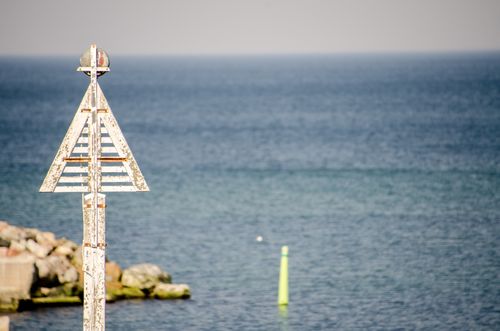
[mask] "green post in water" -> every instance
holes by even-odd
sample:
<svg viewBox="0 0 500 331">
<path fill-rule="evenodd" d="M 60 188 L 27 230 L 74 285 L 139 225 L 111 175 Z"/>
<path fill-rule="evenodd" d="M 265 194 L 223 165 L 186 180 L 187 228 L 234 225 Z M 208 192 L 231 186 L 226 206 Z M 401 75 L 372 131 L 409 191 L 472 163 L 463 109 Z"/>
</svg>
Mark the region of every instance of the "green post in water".
<svg viewBox="0 0 500 331">
<path fill-rule="evenodd" d="M 288 305 L 288 297 L 289 299 L 288 290 L 288 246 L 283 246 L 281 252 L 281 263 L 279 280 L 279 284 L 278 305 Z"/>
</svg>

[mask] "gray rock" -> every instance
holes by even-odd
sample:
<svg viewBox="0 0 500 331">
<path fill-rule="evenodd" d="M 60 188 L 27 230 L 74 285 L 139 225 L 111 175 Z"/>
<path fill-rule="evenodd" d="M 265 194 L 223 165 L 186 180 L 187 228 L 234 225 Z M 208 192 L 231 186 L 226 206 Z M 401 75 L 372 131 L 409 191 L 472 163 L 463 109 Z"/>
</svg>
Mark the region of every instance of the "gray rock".
<svg viewBox="0 0 500 331">
<path fill-rule="evenodd" d="M 57 242 L 56 247 L 52 253 L 52 254 L 72 257 L 74 252 L 78 249 L 78 245 L 73 242 L 72 241 L 65 238 L 64 238 L 57 240 Z"/>
<path fill-rule="evenodd" d="M 36 240 L 36 237 L 41 231 L 37 229 L 33 228 L 22 228 L 25 234 L 25 238 L 26 240 L 31 239 Z"/>
<path fill-rule="evenodd" d="M 61 284 L 68 283 L 72 283 L 78 281 L 78 273 L 76 269 L 68 262 L 67 263 L 67 269 L 61 272 L 61 274 L 58 274 L 58 279 Z"/>
<path fill-rule="evenodd" d="M 122 272 L 121 267 L 116 262 L 112 261 L 110 262 L 106 262 L 105 267 L 106 282 L 119 282 Z"/>
<path fill-rule="evenodd" d="M 152 264 L 147 263 L 145 264 L 140 264 L 132 266 L 124 270 L 122 276 L 121 281 L 124 286 L 129 287 L 138 288 L 142 290 L 150 290 L 154 288 L 157 284 L 162 283 L 171 283 L 171 276 L 166 272 L 162 270 L 159 266 Z"/>
<path fill-rule="evenodd" d="M 57 279 L 57 275 L 54 269 L 55 269 L 54 265 L 57 264 L 56 256 L 51 256 L 45 259 L 36 259 L 35 264 L 37 270 L 38 282 L 43 286 L 51 286 L 55 284 Z"/>
<path fill-rule="evenodd" d="M 26 239 L 26 233 L 20 228 L 14 226 L 8 225 L 4 227 L 3 228 L 0 233 L 0 238 L 11 241 L 19 241 L 23 239 Z"/>
<path fill-rule="evenodd" d="M 77 269 L 81 269 L 83 265 L 83 255 L 82 246 L 78 246 L 74 252 L 72 257 L 71 262 Z"/>
<path fill-rule="evenodd" d="M 37 243 L 43 246 L 51 247 L 52 248 L 56 246 L 57 242 L 54 233 L 50 232 L 43 232 L 39 231 L 35 236 L 35 239 Z"/>
<path fill-rule="evenodd" d="M 56 243 L 57 242 L 56 246 L 62 246 L 67 247 L 74 251 L 78 248 L 79 245 L 78 245 L 74 242 L 63 237 L 64 238 L 57 239 Z"/>
<path fill-rule="evenodd" d="M 11 241 L 10 246 L 10 250 L 18 252 L 24 252 L 26 249 L 26 241 L 24 240 L 20 240 L 18 241 Z"/>
<path fill-rule="evenodd" d="M 73 249 L 72 251 L 71 247 L 63 245 L 64 246 L 60 246 L 56 247 L 53 253 L 54 255 L 69 256 L 73 254 Z"/>
<path fill-rule="evenodd" d="M 78 273 L 74 266 L 63 256 L 51 255 L 44 259 L 37 259 L 35 263 L 38 271 L 39 284 L 50 287 L 59 284 L 74 282 L 78 281 Z"/>
<path fill-rule="evenodd" d="M 43 246 L 37 243 L 31 239 L 29 239 L 26 243 L 26 247 L 28 251 L 29 251 L 34 255 L 39 258 L 43 258 L 47 256 L 53 248 L 49 246 Z"/>
<path fill-rule="evenodd" d="M 159 299 L 185 299 L 190 298 L 191 294 L 189 286 L 185 284 L 170 284 L 160 283 L 156 285 L 150 295 L 152 297 Z"/>
</svg>

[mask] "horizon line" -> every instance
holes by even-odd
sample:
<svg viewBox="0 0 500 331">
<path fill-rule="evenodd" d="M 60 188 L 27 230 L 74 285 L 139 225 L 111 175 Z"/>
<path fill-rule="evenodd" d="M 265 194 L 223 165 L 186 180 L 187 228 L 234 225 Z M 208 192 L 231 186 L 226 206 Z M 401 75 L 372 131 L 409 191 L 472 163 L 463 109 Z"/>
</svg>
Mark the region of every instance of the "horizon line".
<svg viewBox="0 0 500 331">
<path fill-rule="evenodd" d="M 500 48 L 493 48 L 489 49 L 460 49 L 438 50 L 389 50 L 359 51 L 315 52 L 304 51 L 286 52 L 202 52 L 198 53 L 188 52 L 184 53 L 180 52 L 162 53 L 156 52 L 146 53 L 124 52 L 110 53 L 114 56 L 123 57 L 137 56 L 138 57 L 229 57 L 272 56 L 342 56 L 377 55 L 434 55 L 473 54 L 500 53 Z M 56 57 L 79 56 L 82 54 L 69 52 L 64 54 L 58 53 L 16 53 L 0 53 L 0 57 Z M 110 52 L 105 49 L 109 55 Z"/>
</svg>

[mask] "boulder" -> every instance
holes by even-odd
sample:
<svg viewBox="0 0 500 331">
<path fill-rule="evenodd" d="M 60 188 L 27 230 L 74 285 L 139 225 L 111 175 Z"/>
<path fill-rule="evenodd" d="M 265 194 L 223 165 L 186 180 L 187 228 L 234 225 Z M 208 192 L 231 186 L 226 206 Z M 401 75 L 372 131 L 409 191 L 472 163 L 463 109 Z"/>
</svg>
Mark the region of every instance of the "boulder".
<svg viewBox="0 0 500 331">
<path fill-rule="evenodd" d="M 28 239 L 26 243 L 26 249 L 30 252 L 35 256 L 39 258 L 43 258 L 47 256 L 53 248 L 49 246 L 43 246 L 31 239 Z"/>
<path fill-rule="evenodd" d="M 106 262 L 105 267 L 106 279 L 106 283 L 111 282 L 119 282 L 122 272 L 121 268 L 116 262 L 112 261 L 108 262 Z"/>
<path fill-rule="evenodd" d="M 110 296 L 115 298 L 116 299 L 135 299 L 144 298 L 146 297 L 145 293 L 138 288 L 132 287 L 124 287 L 120 289 L 114 289 L 109 292 Z"/>
<path fill-rule="evenodd" d="M 72 266 L 68 260 L 64 257 L 55 255 L 51 255 L 44 259 L 37 259 L 35 263 L 38 272 L 39 284 L 50 287 L 59 284 L 70 283 L 78 281 L 78 273 L 74 266 Z"/>
<path fill-rule="evenodd" d="M 83 263 L 83 253 L 82 246 L 78 246 L 74 252 L 72 257 L 71 260 L 71 264 L 78 270 L 82 269 Z"/>
<path fill-rule="evenodd" d="M 75 251 L 77 250 L 78 246 L 77 244 L 67 239 L 63 238 L 56 240 L 56 243 L 55 248 L 52 254 L 60 255 L 65 256 L 72 257 Z"/>
<path fill-rule="evenodd" d="M 0 238 L 10 241 L 19 241 L 23 239 L 26 239 L 26 233 L 20 228 L 7 224 L 7 225 L 3 227 L 0 233 Z"/>
<path fill-rule="evenodd" d="M 13 256 L 17 255 L 22 252 L 26 251 L 26 241 L 24 240 L 20 240 L 18 241 L 11 241 L 9 248 L 10 253 L 7 255 Z"/>
<path fill-rule="evenodd" d="M 63 306 L 76 305 L 80 305 L 82 304 L 82 300 L 77 296 L 56 296 L 50 297 L 40 297 L 34 298 L 32 299 L 32 303 L 35 307 L 39 306 L 40 307 L 54 307 Z"/>
<path fill-rule="evenodd" d="M 154 288 L 157 284 L 162 283 L 171 283 L 171 276 L 166 272 L 162 270 L 159 266 L 149 263 L 145 263 L 132 266 L 124 270 L 122 276 L 121 281 L 124 286 L 129 287 L 138 288 L 142 290 L 150 290 Z"/>
<path fill-rule="evenodd" d="M 77 282 L 79 277 L 77 270 L 66 261 L 66 265 L 64 270 L 61 271 L 61 273 L 58 273 L 58 279 L 61 284 Z"/>
<path fill-rule="evenodd" d="M 66 246 L 57 246 L 53 252 L 54 255 L 67 256 L 69 256 L 73 254 L 73 250 L 70 247 Z"/>
<path fill-rule="evenodd" d="M 57 256 L 51 256 L 45 259 L 37 259 L 35 262 L 37 272 L 38 280 L 39 285 L 43 286 L 50 287 L 57 284 L 57 275 L 54 269 L 55 269 L 54 265 L 58 263 Z"/>
<path fill-rule="evenodd" d="M 6 297 L 2 292 L 0 295 L 0 312 L 14 312 L 18 310 L 19 308 L 19 299 L 14 298 L 7 295 Z"/>
<path fill-rule="evenodd" d="M 66 284 L 53 287 L 41 287 L 37 289 L 32 293 L 32 297 L 58 297 L 65 296 L 69 297 L 73 296 L 77 296 L 81 293 L 81 289 L 79 287 L 77 283 L 64 283 Z"/>
<path fill-rule="evenodd" d="M 39 232 L 35 234 L 35 238 L 36 242 L 40 244 L 40 245 L 47 246 L 52 248 L 56 246 L 57 244 L 56 238 L 54 233 L 50 232 L 43 232 L 39 231 Z"/>
<path fill-rule="evenodd" d="M 65 246 L 70 247 L 74 252 L 78 247 L 79 245 L 72 241 L 64 237 L 62 237 L 56 240 L 56 246 Z"/>
<path fill-rule="evenodd" d="M 63 286 L 58 286 L 49 288 L 45 287 L 40 287 L 39 291 L 36 291 L 38 292 L 34 294 L 34 297 L 57 297 L 66 295 L 65 291 Z"/>
<path fill-rule="evenodd" d="M 37 229 L 33 228 L 21 228 L 23 231 L 25 235 L 25 239 L 27 240 L 29 239 L 36 240 L 36 237 L 41 231 Z"/>
<path fill-rule="evenodd" d="M 7 252 L 7 257 L 13 257 L 17 256 L 21 254 L 23 254 L 23 252 L 17 251 L 19 250 L 9 248 Z"/>
<path fill-rule="evenodd" d="M 172 284 L 160 283 L 155 286 L 153 290 L 150 294 L 151 297 L 159 299 L 188 299 L 191 295 L 189 286 L 185 284 Z"/>
</svg>

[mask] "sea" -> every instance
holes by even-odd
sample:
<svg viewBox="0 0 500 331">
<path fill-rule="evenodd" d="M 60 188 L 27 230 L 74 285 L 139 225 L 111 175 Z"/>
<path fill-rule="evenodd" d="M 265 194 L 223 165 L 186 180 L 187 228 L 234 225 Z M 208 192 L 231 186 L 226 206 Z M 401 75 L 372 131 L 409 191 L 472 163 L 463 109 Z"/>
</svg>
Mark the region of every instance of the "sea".
<svg viewBox="0 0 500 331">
<path fill-rule="evenodd" d="M 121 301 L 106 305 L 107 330 L 256 330 L 260 331 L 353 330 L 500 330 L 500 52 L 458 53 L 223 56 L 115 56 L 110 52 L 111 70 L 98 81 L 151 190 L 145 193 L 106 193 L 107 257 L 124 267 L 147 262 L 157 264 L 172 275 L 174 283 L 188 283 L 193 295 L 188 301 Z M 65 57 L 0 56 L 0 218 L 18 226 L 35 227 L 80 243 L 82 239 L 81 193 L 38 193 L 39 188 L 90 81 L 78 71 L 79 55 Z M 10 315 L 11 330 L 77 330 L 82 328 L 82 307 L 42 308 Z M 281 246 L 289 246 L 289 306 L 277 306 Z"/>
</svg>

